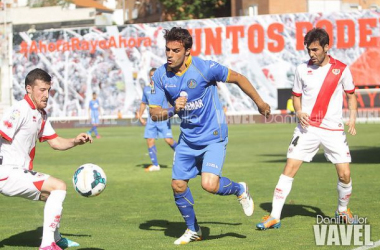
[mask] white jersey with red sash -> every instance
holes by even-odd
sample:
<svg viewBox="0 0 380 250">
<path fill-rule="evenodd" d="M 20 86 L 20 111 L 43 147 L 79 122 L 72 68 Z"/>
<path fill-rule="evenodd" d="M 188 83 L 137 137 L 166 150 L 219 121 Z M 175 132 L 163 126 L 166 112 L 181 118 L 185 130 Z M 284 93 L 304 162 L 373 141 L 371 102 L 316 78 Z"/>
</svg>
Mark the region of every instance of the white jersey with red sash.
<svg viewBox="0 0 380 250">
<path fill-rule="evenodd" d="M 303 63 L 298 66 L 296 70 L 293 90 L 293 95 L 297 96 L 301 96 L 302 112 L 306 113 L 310 115 L 309 125 L 325 129 L 343 131 L 344 127 L 342 119 L 343 93 L 343 89 L 347 93 L 353 93 L 355 88 L 350 70 L 345 64 L 335 59 L 330 56 L 329 63 L 323 66 L 318 66 L 314 65 L 309 61 Z"/>
<path fill-rule="evenodd" d="M 33 169 L 33 161 L 35 154 L 35 148 L 37 138 L 41 142 L 49 139 L 53 139 L 58 136 L 55 132 L 47 118 L 46 112 L 43 110 L 38 110 L 28 95 L 25 95 L 24 99 L 13 105 L 2 117 L 0 125 L 0 132 L 1 136 L 0 143 L 0 168 L 3 166 L 9 166 L 31 170 Z"/>
</svg>

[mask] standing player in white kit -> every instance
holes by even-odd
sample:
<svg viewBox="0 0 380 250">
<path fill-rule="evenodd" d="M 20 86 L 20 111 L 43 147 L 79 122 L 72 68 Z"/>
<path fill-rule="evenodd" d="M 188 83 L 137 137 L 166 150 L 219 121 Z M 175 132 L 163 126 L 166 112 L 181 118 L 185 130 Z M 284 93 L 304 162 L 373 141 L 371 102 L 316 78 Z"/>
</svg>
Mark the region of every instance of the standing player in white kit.
<svg viewBox="0 0 380 250">
<path fill-rule="evenodd" d="M 352 135 L 356 134 L 355 126 L 357 107 L 357 102 L 355 94 L 355 88 L 350 70 L 346 65 L 327 54 L 329 47 L 329 35 L 324 29 L 314 28 L 306 34 L 304 42 L 310 57 L 309 61 L 300 64 L 296 70 L 293 91 L 293 102 L 295 111 L 300 124 L 295 129 L 293 137 L 288 149 L 286 165 L 275 189 L 273 199 L 271 214 L 264 217 L 262 222 L 257 224 L 257 228 L 263 230 L 271 228 L 279 228 L 281 224 L 280 219 L 282 208 L 291 189 L 293 180 L 303 161 L 310 162 L 319 149 L 319 145 L 323 146 L 326 158 L 335 165 L 338 176 L 337 190 L 338 194 L 338 205 L 334 216 L 342 218 L 346 223 L 355 224 L 354 217 L 347 207 L 352 190 L 352 186 L 349 163 L 352 161 L 344 130 L 342 118 L 343 95 L 344 91 L 347 97 L 350 114 L 348 122 L 348 132 Z"/>
<path fill-rule="evenodd" d="M 46 108 L 51 86 L 51 76 L 43 70 L 37 68 L 29 72 L 25 80 L 26 95 L 23 100 L 16 103 L 3 115 L 0 125 L 0 193 L 6 196 L 15 197 L 20 197 L 32 200 L 46 201 L 44 211 L 43 234 L 40 250 L 58 250 L 73 246 L 79 246 L 79 244 L 61 236 L 58 229 L 62 212 L 62 207 L 66 194 L 66 185 L 63 181 L 46 174 L 33 171 L 33 161 L 35 154 L 35 148 L 37 138 L 40 142 L 47 141 L 51 148 L 57 150 L 66 150 L 92 141 L 92 137 L 84 133 L 79 134 L 76 138 L 68 139 L 59 137 L 55 132 L 47 118 L 47 113 L 43 110 Z"/>
</svg>

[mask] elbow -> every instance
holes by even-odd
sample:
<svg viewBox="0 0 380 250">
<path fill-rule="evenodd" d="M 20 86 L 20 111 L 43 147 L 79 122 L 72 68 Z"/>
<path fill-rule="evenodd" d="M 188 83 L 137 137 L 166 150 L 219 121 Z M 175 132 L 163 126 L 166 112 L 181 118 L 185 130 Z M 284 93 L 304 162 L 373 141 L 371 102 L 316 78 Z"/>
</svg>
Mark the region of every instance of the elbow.
<svg viewBox="0 0 380 250">
<path fill-rule="evenodd" d="M 55 150 L 60 150 L 59 145 L 55 144 L 50 144 L 50 147 Z"/>
</svg>

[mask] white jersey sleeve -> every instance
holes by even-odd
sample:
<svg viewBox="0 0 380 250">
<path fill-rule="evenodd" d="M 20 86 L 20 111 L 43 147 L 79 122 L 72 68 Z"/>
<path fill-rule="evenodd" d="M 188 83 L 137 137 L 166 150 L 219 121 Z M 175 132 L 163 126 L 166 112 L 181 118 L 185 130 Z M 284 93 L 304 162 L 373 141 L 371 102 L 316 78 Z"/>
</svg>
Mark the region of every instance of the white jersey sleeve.
<svg viewBox="0 0 380 250">
<path fill-rule="evenodd" d="M 23 123 L 24 117 L 24 115 L 22 115 L 22 109 L 17 105 L 12 107 L 7 111 L 6 111 L 1 120 L 0 127 L 0 133 L 3 138 L 8 141 L 12 142 L 13 139 L 16 133 L 20 127 Z"/>
<path fill-rule="evenodd" d="M 293 95 L 297 96 L 301 96 L 302 94 L 302 82 L 301 78 L 299 74 L 299 67 L 297 67 L 295 73 L 294 83 L 292 91 L 293 93 Z"/>
<path fill-rule="evenodd" d="M 44 141 L 53 139 L 57 137 L 59 137 L 58 136 L 52 126 L 49 119 L 47 119 L 42 130 L 40 134 L 39 139 L 40 142 L 44 142 Z"/>
<path fill-rule="evenodd" d="M 341 80 L 343 87 L 344 91 L 347 93 L 354 93 L 355 91 L 355 86 L 354 84 L 352 75 L 350 70 L 349 67 L 346 67 L 342 74 Z"/>
</svg>

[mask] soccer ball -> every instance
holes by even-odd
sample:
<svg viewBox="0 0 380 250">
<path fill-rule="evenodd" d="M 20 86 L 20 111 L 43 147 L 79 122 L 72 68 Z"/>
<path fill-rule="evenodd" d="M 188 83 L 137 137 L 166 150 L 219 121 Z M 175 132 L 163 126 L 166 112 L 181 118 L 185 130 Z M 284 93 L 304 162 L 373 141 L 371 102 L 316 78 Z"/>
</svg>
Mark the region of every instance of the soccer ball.
<svg viewBox="0 0 380 250">
<path fill-rule="evenodd" d="M 91 163 L 86 164 L 82 165 L 75 171 L 73 178 L 73 184 L 76 191 L 81 195 L 85 197 L 91 197 L 99 195 L 106 187 L 106 176 L 104 172 L 100 167 L 96 165 Z"/>
</svg>

